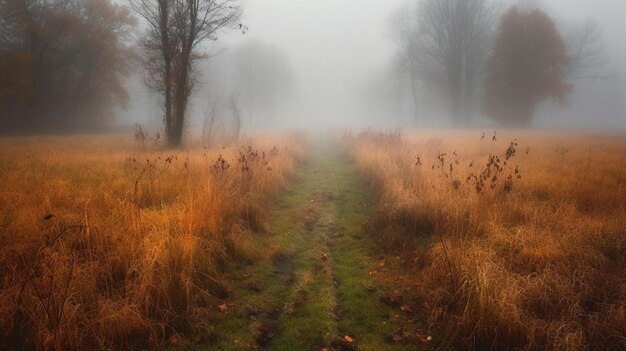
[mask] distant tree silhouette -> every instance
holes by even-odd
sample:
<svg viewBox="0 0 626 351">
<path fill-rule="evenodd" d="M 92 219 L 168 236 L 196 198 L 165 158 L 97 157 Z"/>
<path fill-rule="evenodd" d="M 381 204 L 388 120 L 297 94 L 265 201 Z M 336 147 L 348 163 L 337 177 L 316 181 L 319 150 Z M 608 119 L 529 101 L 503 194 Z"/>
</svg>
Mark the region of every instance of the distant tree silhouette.
<svg viewBox="0 0 626 351">
<path fill-rule="evenodd" d="M 525 12 L 514 6 L 503 15 L 497 35 L 494 50 L 487 63 L 487 72 L 484 104 L 483 108 L 485 115 L 504 124 L 515 126 L 527 126 L 531 124 L 537 104 L 551 97 L 560 104 L 567 104 L 567 98 L 573 87 L 564 81 L 569 62 L 566 46 L 551 18 L 539 9 Z"/>
<path fill-rule="evenodd" d="M 498 7 L 494 0 L 411 0 L 405 7 L 400 8 L 390 21 L 391 30 L 399 49 L 400 59 L 407 76 L 414 102 L 414 121 L 418 123 L 419 115 L 418 81 L 421 81 L 432 87 L 442 90 L 449 103 L 452 120 L 459 124 L 469 124 L 478 101 L 478 87 L 483 78 L 485 63 L 493 42 L 493 30 L 498 18 Z M 412 12 L 410 2 L 416 3 Z"/>
<path fill-rule="evenodd" d="M 285 53 L 276 47 L 258 40 L 252 40 L 233 49 L 229 54 L 228 58 L 235 72 L 232 78 L 233 88 L 241 98 L 242 114 L 248 118 L 247 122 L 254 126 L 270 125 L 275 122 L 277 108 L 294 88 L 294 79 L 289 60 Z"/>
<path fill-rule="evenodd" d="M 0 85 L 0 131 L 44 129 L 67 130 L 100 126 L 113 118 L 116 105 L 125 105 L 129 100 L 123 82 L 130 69 L 129 58 L 133 56 L 126 36 L 135 22 L 128 9 L 109 0 L 0 0 Z"/>
</svg>

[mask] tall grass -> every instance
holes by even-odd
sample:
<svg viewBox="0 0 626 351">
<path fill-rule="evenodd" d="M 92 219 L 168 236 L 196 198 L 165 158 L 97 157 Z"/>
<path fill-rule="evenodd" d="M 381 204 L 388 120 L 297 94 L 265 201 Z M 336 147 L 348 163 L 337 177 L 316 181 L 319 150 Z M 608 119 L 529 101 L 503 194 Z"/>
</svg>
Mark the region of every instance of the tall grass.
<svg viewBox="0 0 626 351">
<path fill-rule="evenodd" d="M 35 348 L 45 350 L 160 348 L 176 343 L 180 336 L 210 336 L 210 321 L 220 300 L 228 296 L 230 290 L 220 279 L 220 268 L 225 261 L 246 259 L 251 253 L 250 234 L 264 231 L 267 194 L 284 183 L 303 152 L 295 137 L 279 136 L 255 139 L 224 148 L 208 149 L 193 147 L 187 150 L 169 151 L 151 144 L 133 142 L 131 137 L 103 137 L 39 138 L 8 138 L 0 140 L 0 317 L 0 348 Z"/>
<path fill-rule="evenodd" d="M 355 136 L 347 135 L 345 139 L 363 175 L 369 180 L 379 196 L 376 215 L 371 225 L 384 250 L 401 254 L 413 263 L 405 268 L 412 274 L 408 286 L 420 303 L 419 314 L 426 317 L 430 331 L 441 348 L 478 349 L 578 350 L 625 349 L 626 344 L 626 139 L 622 136 L 585 136 L 561 133 L 532 133 L 513 131 L 500 133 L 428 133 L 409 135 L 367 132 Z"/>
</svg>

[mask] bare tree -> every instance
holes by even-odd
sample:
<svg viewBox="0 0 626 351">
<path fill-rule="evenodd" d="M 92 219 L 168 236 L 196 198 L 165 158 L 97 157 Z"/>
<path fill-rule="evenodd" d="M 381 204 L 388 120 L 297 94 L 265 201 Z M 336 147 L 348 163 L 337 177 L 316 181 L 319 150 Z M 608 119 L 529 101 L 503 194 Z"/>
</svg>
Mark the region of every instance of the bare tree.
<svg viewBox="0 0 626 351">
<path fill-rule="evenodd" d="M 602 33 L 597 23 L 588 20 L 567 30 L 565 38 L 570 61 L 565 73 L 565 78 L 569 80 L 590 79 L 604 79 L 608 77 L 607 73 L 603 72 L 603 68 L 607 66 L 609 60 L 606 55 L 605 48 L 602 42 Z"/>
<path fill-rule="evenodd" d="M 229 103 L 230 111 L 232 115 L 234 127 L 233 138 L 236 143 L 239 140 L 242 127 L 242 120 L 240 111 L 237 100 L 237 97 L 233 94 L 230 98 Z"/>
<path fill-rule="evenodd" d="M 419 72 L 420 64 L 419 39 L 418 23 L 412 10 L 412 3 L 405 3 L 393 13 L 390 23 L 392 35 L 399 47 L 399 60 L 401 70 L 405 72 L 409 79 L 414 110 L 414 121 L 417 125 L 419 121 L 419 111 L 420 107 L 418 86 L 420 78 Z"/>
<path fill-rule="evenodd" d="M 257 40 L 252 40 L 233 48 L 224 59 L 229 62 L 223 67 L 229 67 L 233 70 L 233 74 L 227 78 L 232 85 L 232 89 L 238 97 L 238 103 L 241 108 L 242 116 L 250 126 L 266 126 L 275 123 L 279 108 L 285 101 L 294 88 L 293 74 L 290 62 L 284 51 L 270 44 Z"/>
<path fill-rule="evenodd" d="M 220 113 L 218 104 L 216 99 L 208 99 L 207 108 L 206 110 L 202 135 L 202 143 L 204 147 L 209 147 L 213 145 L 214 140 Z"/>
<path fill-rule="evenodd" d="M 140 43 L 146 54 L 146 65 L 148 73 L 148 82 L 151 87 L 163 95 L 164 123 L 169 145 L 173 147 L 179 146 L 181 142 L 187 110 L 187 106 L 194 84 L 194 64 L 196 60 L 206 57 L 199 49 L 200 44 L 206 40 L 216 40 L 219 31 L 237 26 L 241 11 L 238 0 L 130 0 L 131 7 L 147 22 L 147 29 L 141 38 Z"/>
<path fill-rule="evenodd" d="M 210 97 L 209 96 L 206 110 L 202 136 L 203 147 L 209 147 L 217 142 L 235 142 L 239 141 L 243 124 L 241 110 L 239 106 L 238 98 L 236 94 L 232 93 L 228 99 L 214 94 Z"/>
<path fill-rule="evenodd" d="M 424 0 L 419 3 L 416 20 L 419 26 L 414 38 L 416 51 L 419 55 L 420 76 L 425 80 L 434 83 L 438 83 L 446 92 L 450 100 L 452 117 L 459 122 L 468 123 L 477 98 L 477 93 L 476 89 L 482 76 L 486 59 L 491 49 L 493 33 L 499 12 L 498 7 L 492 0 Z"/>
</svg>

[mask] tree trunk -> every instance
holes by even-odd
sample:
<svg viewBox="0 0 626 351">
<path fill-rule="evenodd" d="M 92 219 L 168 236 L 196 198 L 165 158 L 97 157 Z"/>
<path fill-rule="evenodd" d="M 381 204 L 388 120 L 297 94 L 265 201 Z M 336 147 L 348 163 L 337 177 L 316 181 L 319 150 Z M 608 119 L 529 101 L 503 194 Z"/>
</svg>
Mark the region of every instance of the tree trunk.
<svg viewBox="0 0 626 351">
<path fill-rule="evenodd" d="M 182 136 L 184 128 L 184 122 L 186 113 L 186 109 L 187 99 L 181 91 L 184 88 L 177 87 L 175 97 L 175 106 L 171 128 L 168 134 L 168 143 L 170 147 L 175 148 L 180 147 L 182 140 Z"/>
<path fill-rule="evenodd" d="M 414 120 L 416 127 L 419 123 L 419 99 L 418 94 L 417 83 L 414 72 L 410 72 L 411 78 L 411 86 L 412 94 L 414 105 Z"/>
<path fill-rule="evenodd" d="M 191 67 L 190 59 L 191 49 L 187 49 L 181 56 L 181 62 L 179 63 L 179 67 L 176 73 L 176 84 L 174 98 L 174 107 L 175 107 L 173 124 L 171 133 L 168 137 L 168 142 L 170 147 L 180 147 L 182 140 L 182 136 L 184 128 L 184 123 L 186 116 L 186 110 L 190 93 L 190 84 L 189 79 Z"/>
<path fill-rule="evenodd" d="M 165 80 L 165 107 L 164 105 L 165 113 L 164 117 L 165 121 L 165 131 L 168 138 L 168 144 L 173 137 L 173 133 L 172 102 L 172 95 L 171 72 L 171 62 L 166 59 L 164 76 Z"/>
<path fill-rule="evenodd" d="M 463 123 L 465 127 L 469 126 L 471 121 L 472 116 L 474 109 L 474 78 L 471 72 L 466 73 L 464 92 L 463 111 Z"/>
<path fill-rule="evenodd" d="M 452 83 L 449 88 L 450 95 L 451 111 L 451 121 L 454 123 L 458 123 L 462 120 L 463 98 L 461 83 L 457 81 Z"/>
</svg>

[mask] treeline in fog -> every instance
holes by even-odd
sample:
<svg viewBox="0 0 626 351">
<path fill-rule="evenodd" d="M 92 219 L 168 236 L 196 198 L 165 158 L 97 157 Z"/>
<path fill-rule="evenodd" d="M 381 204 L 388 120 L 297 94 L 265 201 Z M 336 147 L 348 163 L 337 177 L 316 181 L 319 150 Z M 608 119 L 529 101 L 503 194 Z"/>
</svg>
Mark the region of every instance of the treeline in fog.
<svg viewBox="0 0 626 351">
<path fill-rule="evenodd" d="M 437 115 L 439 119 L 448 119 L 456 126 L 470 126 L 483 116 L 502 125 L 513 126 L 530 126 L 538 105 L 550 99 L 563 106 L 567 105 L 574 89 L 582 81 L 608 78 L 608 57 L 602 41 L 602 33 L 598 24 L 590 20 L 561 26 L 558 16 L 539 6 L 539 2 L 522 1 L 516 4 L 493 0 L 410 0 L 398 9 L 388 22 L 391 35 L 396 42 L 397 54 L 386 80 L 391 82 L 393 103 L 404 104 L 404 113 L 410 115 L 413 125 L 419 125 L 425 118 Z"/>
<path fill-rule="evenodd" d="M 0 5 L 0 95 L 0 131 L 84 129 L 105 125 L 114 118 L 114 107 L 118 104 L 122 106 L 128 104 L 129 96 L 124 85 L 126 76 L 130 71 L 134 54 L 131 50 L 130 31 L 136 21 L 130 10 L 109 0 L 1 0 Z"/>
<path fill-rule="evenodd" d="M 336 22 L 333 16 L 306 19 L 312 30 L 289 16 L 302 8 L 326 13 L 322 5 L 285 3 L 263 6 L 247 2 L 253 13 L 244 16 L 244 3 L 237 0 L 0 0 L 0 132 L 72 131 L 132 124 L 142 120 L 138 115 L 150 115 L 173 147 L 182 143 L 186 129 L 202 130 L 205 138 L 213 140 L 226 135 L 238 136 L 243 128 L 269 128 L 304 125 L 317 127 L 378 125 L 387 127 L 444 125 L 461 126 L 492 125 L 526 127 L 535 125 L 538 110 L 568 105 L 590 91 L 613 91 L 602 109 L 619 116 L 626 109 L 615 85 L 596 83 L 619 79 L 612 71 L 610 52 L 605 48 L 602 24 L 594 20 L 572 21 L 560 17 L 565 9 L 552 10 L 541 1 L 475 0 L 398 0 L 385 7 L 387 12 L 359 22 L 359 15 Z M 378 26 L 388 33 L 384 41 L 360 30 Z M 130 88 L 137 80 L 151 95 L 151 102 Z M 373 58 L 390 57 L 384 68 L 374 69 Z M 276 11 L 274 23 L 259 19 L 269 14 L 268 7 Z M 150 112 L 136 110 L 140 104 L 150 105 Z M 350 4 L 338 3 L 337 11 L 346 11 Z M 578 112 L 587 121 L 589 112 Z M 329 23 L 344 27 L 327 28 Z M 132 112 L 120 112 L 129 106 Z"/>
</svg>

